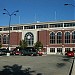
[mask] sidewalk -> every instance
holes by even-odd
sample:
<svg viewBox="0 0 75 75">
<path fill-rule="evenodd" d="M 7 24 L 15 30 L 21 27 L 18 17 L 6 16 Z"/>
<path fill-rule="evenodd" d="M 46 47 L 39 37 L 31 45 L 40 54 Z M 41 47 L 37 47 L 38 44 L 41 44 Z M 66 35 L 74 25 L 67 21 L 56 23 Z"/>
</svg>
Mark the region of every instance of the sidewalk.
<svg viewBox="0 0 75 75">
<path fill-rule="evenodd" d="M 72 72 L 71 75 L 75 75 L 75 58 L 74 61 Z"/>
</svg>

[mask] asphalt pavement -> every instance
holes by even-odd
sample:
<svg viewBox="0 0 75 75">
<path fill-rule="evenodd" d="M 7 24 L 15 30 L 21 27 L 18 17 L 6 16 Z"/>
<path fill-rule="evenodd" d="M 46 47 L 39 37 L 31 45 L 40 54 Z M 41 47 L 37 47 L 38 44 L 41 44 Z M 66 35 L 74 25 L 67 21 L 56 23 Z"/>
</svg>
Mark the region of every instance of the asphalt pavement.
<svg viewBox="0 0 75 75">
<path fill-rule="evenodd" d="M 69 75 L 69 74 L 71 67 L 73 60 L 72 62 L 72 58 L 69 58 L 62 55 L 47 55 L 45 56 L 0 56 L 0 75 Z"/>
</svg>

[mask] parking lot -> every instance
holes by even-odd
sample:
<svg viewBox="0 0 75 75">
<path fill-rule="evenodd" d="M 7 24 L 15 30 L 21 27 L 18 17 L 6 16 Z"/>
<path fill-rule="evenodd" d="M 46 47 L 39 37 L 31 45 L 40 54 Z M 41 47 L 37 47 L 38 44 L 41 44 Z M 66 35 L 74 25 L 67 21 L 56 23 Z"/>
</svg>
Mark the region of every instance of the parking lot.
<svg viewBox="0 0 75 75">
<path fill-rule="evenodd" d="M 71 68 L 72 62 L 72 58 L 70 58 L 60 55 L 48 55 L 44 56 L 0 56 L 0 75 L 69 75 L 69 74 Z"/>
</svg>

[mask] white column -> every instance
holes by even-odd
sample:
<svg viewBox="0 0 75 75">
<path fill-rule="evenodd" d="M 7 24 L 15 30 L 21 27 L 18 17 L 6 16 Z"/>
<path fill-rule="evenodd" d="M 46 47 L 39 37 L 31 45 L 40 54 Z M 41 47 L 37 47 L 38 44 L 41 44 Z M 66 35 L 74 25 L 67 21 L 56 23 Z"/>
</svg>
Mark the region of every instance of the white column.
<svg viewBox="0 0 75 75">
<path fill-rule="evenodd" d="M 47 48 L 47 54 L 50 54 L 50 48 Z"/>
<path fill-rule="evenodd" d="M 55 55 L 57 52 L 57 48 L 55 48 Z"/>
<path fill-rule="evenodd" d="M 72 48 L 69 49 L 72 51 Z"/>
<path fill-rule="evenodd" d="M 64 56 L 65 54 L 65 49 L 66 48 L 62 47 L 62 52 Z"/>
</svg>

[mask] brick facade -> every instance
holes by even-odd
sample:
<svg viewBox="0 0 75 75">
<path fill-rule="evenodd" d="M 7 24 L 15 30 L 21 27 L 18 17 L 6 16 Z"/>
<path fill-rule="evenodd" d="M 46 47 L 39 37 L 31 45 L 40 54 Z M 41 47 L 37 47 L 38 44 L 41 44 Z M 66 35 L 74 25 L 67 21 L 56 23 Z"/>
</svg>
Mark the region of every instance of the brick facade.
<svg viewBox="0 0 75 75">
<path fill-rule="evenodd" d="M 22 37 L 22 33 L 20 32 L 12 32 L 10 35 L 10 45 L 19 45 Z"/>
<path fill-rule="evenodd" d="M 64 21 L 66 22 L 62 21 L 63 22 L 58 21 L 60 22 L 55 22 L 41 23 L 34 23 L 36 24 L 32 23 L 34 24 L 25 25 L 21 25 L 21 26 L 19 24 L 19 28 L 18 28 L 17 24 L 16 26 L 10 26 L 12 27 L 12 30 L 10 30 L 10 46 L 11 48 L 15 48 L 15 47 L 19 46 L 20 42 L 20 40 L 25 39 L 25 35 L 27 35 L 26 39 L 28 43 L 30 46 L 34 46 L 34 42 L 35 44 L 38 40 L 39 41 L 43 44 L 43 51 L 47 52 L 47 54 L 51 54 L 55 53 L 53 54 L 62 53 L 60 52 L 65 53 L 66 50 L 70 49 L 71 50 L 75 50 L 75 42 L 72 41 L 72 32 L 75 31 L 75 21 Z M 70 33 L 70 42 L 69 43 L 65 43 L 65 33 L 68 32 Z M 61 32 L 62 36 L 61 40 L 63 41 L 61 43 L 57 43 L 57 33 L 60 32 Z M 50 37 L 50 33 L 52 33 L 52 31 L 55 35 L 55 43 L 50 43 L 51 38 Z M 0 34 L 3 38 L 3 35 L 8 35 L 9 33 L 8 29 L 7 31 L 0 31 Z M 3 40 L 1 37 L 1 41 L 3 48 L 7 48 L 8 46 L 8 44 L 3 44 Z M 32 33 L 28 35 L 27 33 Z M 22 27 L 22 29 L 20 29 L 20 27 Z M 28 38 L 29 35 L 30 38 Z M 31 39 L 32 37 L 32 41 Z M 69 26 L 71 27 L 68 27 Z M 15 28 L 16 27 L 16 30 Z"/>
</svg>

